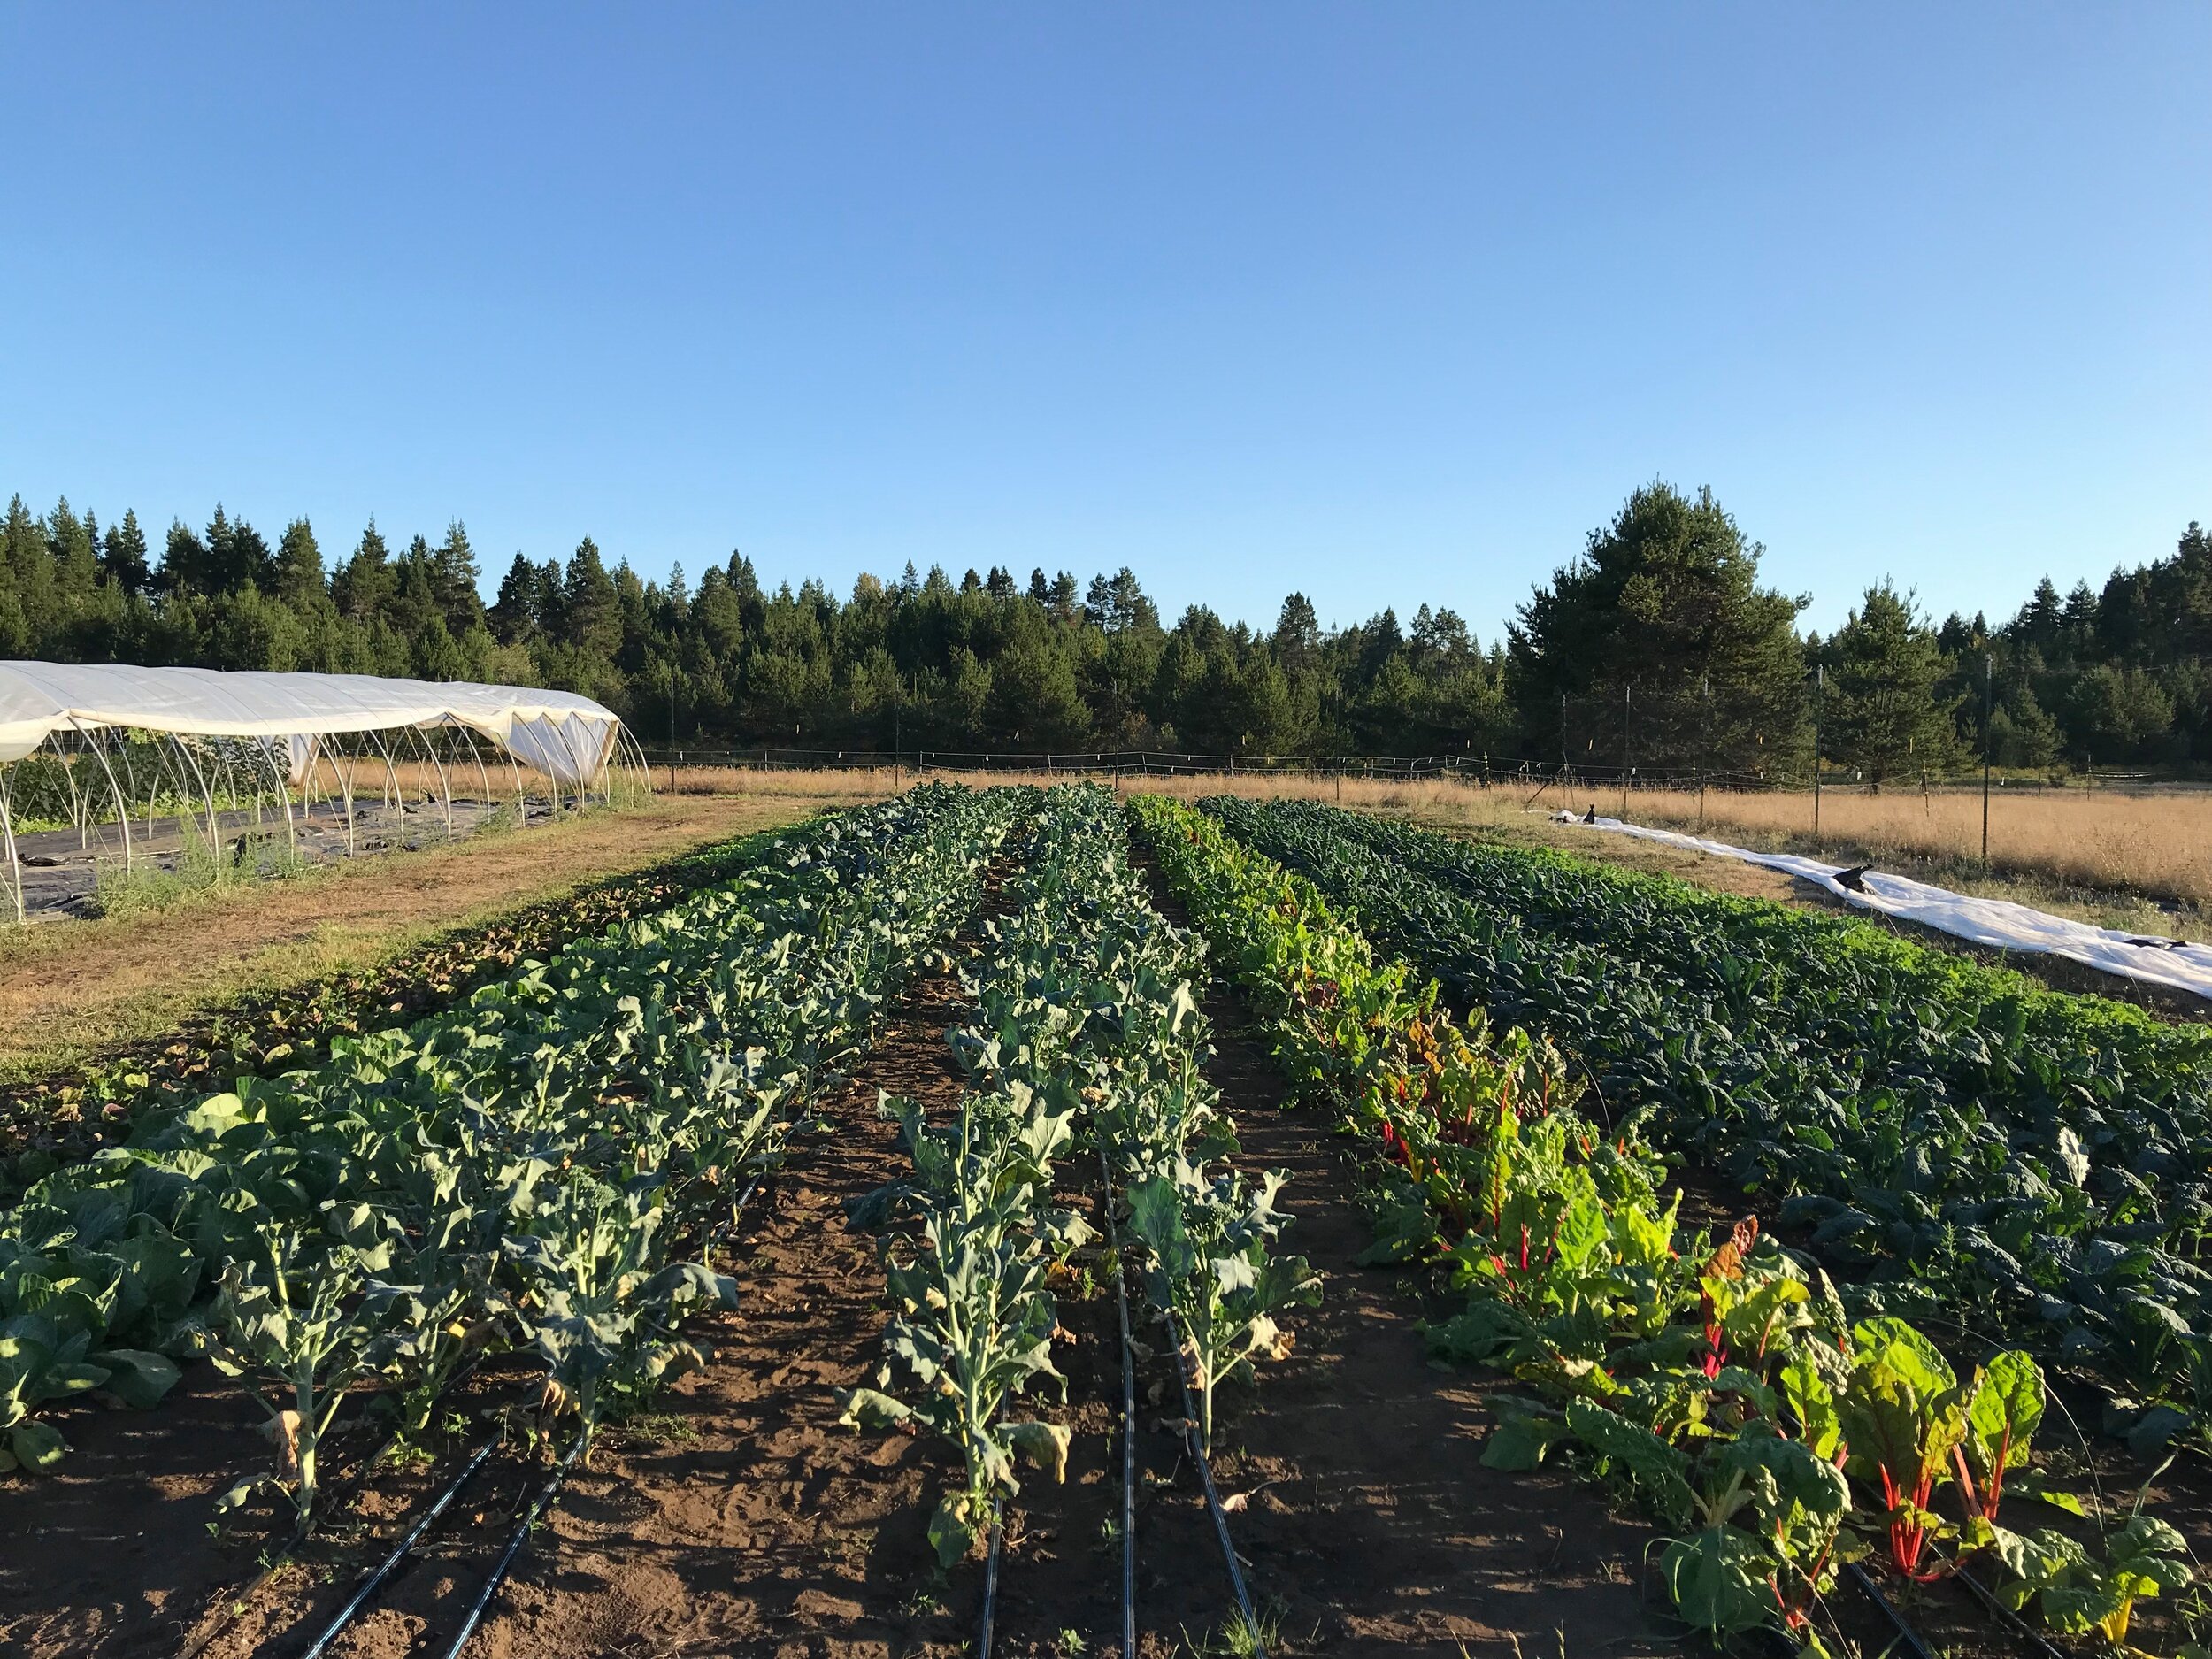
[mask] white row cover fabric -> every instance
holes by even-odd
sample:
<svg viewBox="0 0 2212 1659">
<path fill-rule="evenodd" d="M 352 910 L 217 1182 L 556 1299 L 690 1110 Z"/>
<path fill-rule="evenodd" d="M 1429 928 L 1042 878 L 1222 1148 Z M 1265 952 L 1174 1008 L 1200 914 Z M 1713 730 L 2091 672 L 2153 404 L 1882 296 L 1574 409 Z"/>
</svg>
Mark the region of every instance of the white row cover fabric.
<svg viewBox="0 0 2212 1659">
<path fill-rule="evenodd" d="M 2112 974 L 2179 989 L 2212 1000 L 2212 946 L 2126 933 L 2068 919 L 2011 902 L 1970 896 L 1896 875 L 1868 871 L 1861 878 L 1865 892 L 1846 887 L 1836 879 L 1845 868 L 1792 855 L 1757 852 L 1714 841 L 1602 817 L 1592 823 L 1570 812 L 1560 812 L 1555 820 L 1641 838 L 1772 868 L 1816 883 L 1855 906 L 1909 920 L 1983 946 L 2068 959 Z"/>
<path fill-rule="evenodd" d="M 457 725 L 479 733 L 566 786 L 595 779 L 611 757 L 620 726 L 618 717 L 593 700 L 568 693 L 535 688 L 361 676 L 0 661 L 0 763 L 22 758 L 57 732 L 119 726 L 181 734 L 285 739 L 296 782 L 311 764 L 318 737 L 336 733 Z"/>
</svg>

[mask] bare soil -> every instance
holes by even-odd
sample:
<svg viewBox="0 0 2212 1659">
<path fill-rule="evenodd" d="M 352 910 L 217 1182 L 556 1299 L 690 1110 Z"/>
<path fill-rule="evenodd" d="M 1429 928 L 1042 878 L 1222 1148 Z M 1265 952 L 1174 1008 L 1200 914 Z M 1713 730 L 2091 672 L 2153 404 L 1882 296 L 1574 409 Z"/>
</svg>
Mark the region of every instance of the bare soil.
<svg viewBox="0 0 2212 1659">
<path fill-rule="evenodd" d="M 875 1105 L 881 1088 L 949 1109 L 962 1085 L 941 1033 L 968 1012 L 955 979 L 938 974 L 912 986 L 880 1041 L 749 1217 L 730 1259 L 741 1308 L 699 1326 L 715 1357 L 629 1425 L 611 1426 L 529 1544 L 471 1652 L 485 1655 L 736 1654 L 949 1659 L 975 1641 L 984 1570 L 979 1559 L 939 1573 L 924 1528 L 956 1461 L 941 1443 L 837 1427 L 835 1389 L 874 1380 L 887 1311 L 877 1241 L 849 1228 L 841 1205 L 907 1167 Z M 1352 1264 L 1367 1239 L 1345 1164 L 1311 1113 L 1280 1111 L 1276 1072 L 1218 994 L 1210 1008 L 1222 1031 L 1212 1071 L 1244 1136 L 1246 1165 L 1289 1169 L 1290 1244 L 1325 1275 L 1325 1303 L 1299 1312 L 1296 1352 L 1220 1398 L 1215 1469 L 1273 1652 L 1460 1655 L 1665 1653 L 1672 1645 L 1637 1567 L 1648 1531 L 1610 1512 L 1601 1492 L 1558 1476 L 1501 1475 L 1479 1464 L 1486 1413 L 1477 1383 L 1430 1367 L 1416 1325 L 1423 1305 L 1392 1273 Z M 349 1482 L 342 1466 L 376 1443 L 365 1429 L 338 1459 L 331 1525 L 295 1566 L 245 1594 L 288 1525 L 267 1506 L 211 1529 L 214 1494 L 269 1455 L 250 1402 L 203 1366 L 157 1413 L 87 1412 L 66 1425 L 77 1449 L 58 1479 L 0 1482 L 0 1650 L 36 1658 L 174 1654 L 197 1631 L 211 1659 L 296 1653 L 496 1419 L 527 1397 L 526 1364 L 507 1361 L 457 1391 L 442 1455 Z M 1118 1653 L 1120 1549 L 1105 1528 L 1119 1508 L 1119 1352 L 1110 1256 L 1102 1244 L 1079 1254 L 1058 1287 L 1068 1400 L 1034 1402 L 1075 1432 L 1067 1483 L 1031 1473 L 1008 1512 L 995 1651 L 1018 1656 Z M 1173 1420 L 1182 1405 L 1159 1333 L 1141 1328 L 1137 1607 L 1145 1659 L 1217 1645 L 1232 1609 L 1221 1553 Z M 442 1651 L 547 1464 L 518 1446 L 500 1450 L 334 1653 L 345 1659 L 400 1659 Z M 1064 1196 L 1097 1214 L 1095 1188 L 1071 1159 Z"/>
<path fill-rule="evenodd" d="M 1225 1389 L 1217 1404 L 1227 1453 L 1216 1455 L 1217 1481 L 1247 1501 L 1233 1522 L 1239 1551 L 1249 1559 L 1255 1595 L 1280 1624 L 1275 1651 L 1335 1655 L 1505 1655 L 1517 1654 L 1657 1655 L 1677 1650 L 1663 1600 L 1647 1596 L 1640 1564 L 1651 1530 L 1610 1509 L 1601 1491 L 1560 1473 L 1500 1473 L 1479 1462 L 1491 1419 L 1483 1379 L 1432 1365 L 1418 1323 L 1432 1309 L 1402 1271 L 1357 1265 L 1373 1234 L 1357 1204 L 1353 1163 L 1320 1109 L 1284 1108 L 1279 1071 L 1246 1028 L 1241 1006 L 1217 989 L 1206 1000 L 1218 1049 L 1208 1070 L 1233 1111 L 1247 1171 L 1287 1171 L 1281 1204 L 1293 1218 L 1281 1248 L 1303 1256 L 1325 1279 L 1322 1305 L 1295 1314 L 1296 1348 L 1285 1362 L 1262 1364 L 1256 1389 Z"/>
</svg>

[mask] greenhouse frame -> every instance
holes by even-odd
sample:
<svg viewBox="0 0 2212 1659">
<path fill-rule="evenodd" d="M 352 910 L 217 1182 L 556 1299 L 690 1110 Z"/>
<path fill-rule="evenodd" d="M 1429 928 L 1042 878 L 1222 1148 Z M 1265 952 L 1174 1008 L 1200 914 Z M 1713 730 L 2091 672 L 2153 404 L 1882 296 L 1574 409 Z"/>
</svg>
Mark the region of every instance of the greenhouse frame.
<svg viewBox="0 0 2212 1659">
<path fill-rule="evenodd" d="M 611 802 L 621 772 L 649 794 L 651 779 L 641 749 L 618 715 L 587 696 L 539 688 L 347 675 L 0 661 L 0 819 L 16 920 L 26 921 L 25 867 L 119 859 L 126 875 L 162 844 L 156 826 L 174 819 L 173 850 L 189 842 L 221 849 L 250 826 L 280 830 L 294 856 L 308 831 L 357 852 L 368 798 L 406 845 L 407 813 L 427 811 L 451 840 L 459 819 L 513 809 L 519 822 L 599 796 Z M 26 851 L 26 839 L 62 848 L 73 839 L 77 854 Z"/>
</svg>

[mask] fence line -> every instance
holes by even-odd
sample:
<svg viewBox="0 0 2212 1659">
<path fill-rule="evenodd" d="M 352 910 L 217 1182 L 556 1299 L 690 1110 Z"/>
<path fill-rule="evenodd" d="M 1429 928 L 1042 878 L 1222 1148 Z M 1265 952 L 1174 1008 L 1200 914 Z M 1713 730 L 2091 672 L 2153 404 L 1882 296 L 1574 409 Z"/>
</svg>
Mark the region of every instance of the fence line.
<svg viewBox="0 0 2212 1659">
<path fill-rule="evenodd" d="M 1125 777 L 1270 776 L 1455 782 L 1479 788 L 1518 788 L 1530 792 L 1685 790 L 1747 793 L 1809 791 L 1815 785 L 1812 770 L 1755 772 L 1632 767 L 1595 764 L 1575 765 L 1459 755 L 1298 757 L 1141 750 L 1056 752 L 761 749 L 750 749 L 650 745 L 645 752 L 651 767 L 795 771 L 894 772 L 918 776 L 936 772 L 1038 772 Z M 2061 778 L 2046 773 L 2004 775 L 1996 787 L 2016 791 L 2110 789 L 2207 789 L 2205 782 L 2160 779 L 2146 772 L 2106 771 Z M 1975 769 L 1891 777 L 1884 787 L 1894 794 L 1980 787 L 1981 771 Z M 1826 788 L 1864 787 L 1852 768 L 1823 765 L 1818 782 Z"/>
</svg>

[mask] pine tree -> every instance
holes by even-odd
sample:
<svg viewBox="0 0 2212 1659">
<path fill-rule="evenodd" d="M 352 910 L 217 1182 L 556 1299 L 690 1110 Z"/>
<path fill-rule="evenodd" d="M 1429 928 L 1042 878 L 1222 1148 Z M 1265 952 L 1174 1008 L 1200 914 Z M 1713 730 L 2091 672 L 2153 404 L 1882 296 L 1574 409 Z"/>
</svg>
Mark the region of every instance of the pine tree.
<svg viewBox="0 0 2212 1659">
<path fill-rule="evenodd" d="M 1317 611 L 1303 593 L 1293 592 L 1284 600 L 1271 639 L 1275 654 L 1286 672 L 1294 677 L 1310 672 L 1318 662 L 1322 646 L 1322 636 Z"/>
<path fill-rule="evenodd" d="M 207 595 L 211 591 L 209 553 L 200 538 L 179 519 L 173 519 L 166 536 L 163 557 L 155 579 L 158 589 L 166 595 Z"/>
<path fill-rule="evenodd" d="M 96 527 L 76 517 L 64 496 L 49 517 L 47 528 L 48 549 L 54 566 L 58 604 L 63 614 L 73 615 L 88 607 L 100 579 L 95 536 Z"/>
<path fill-rule="evenodd" d="M 303 517 L 289 523 L 280 541 L 271 580 L 272 595 L 303 613 L 327 603 L 328 597 L 322 557 L 309 520 Z"/>
<path fill-rule="evenodd" d="M 618 595 L 595 543 L 588 536 L 580 542 L 570 562 L 562 585 L 563 641 L 592 657 L 611 663 L 623 642 Z"/>
<path fill-rule="evenodd" d="M 444 617 L 434 580 L 434 554 L 426 539 L 419 534 L 411 539 L 409 549 L 394 567 L 394 588 L 384 611 L 395 630 L 410 643 L 410 651 L 418 651 L 418 643 L 426 634 L 434 619 L 443 629 Z"/>
<path fill-rule="evenodd" d="M 710 565 L 692 604 L 691 614 L 714 659 L 733 664 L 738 657 L 745 634 L 741 602 L 725 571 Z"/>
<path fill-rule="evenodd" d="M 485 612 L 480 591 L 480 574 L 464 526 L 458 519 L 450 522 L 445 539 L 431 556 L 429 574 L 433 591 L 450 633 L 457 638 L 484 625 Z"/>
<path fill-rule="evenodd" d="M 42 526 L 17 494 L 12 500 L 4 525 L 0 525 L 0 580 L 4 580 L 7 595 L 6 615 L 0 623 L 14 641 L 12 655 L 51 655 L 58 624 L 53 560 Z"/>
<path fill-rule="evenodd" d="M 1823 716 L 1824 747 L 1841 761 L 1860 770 L 1874 787 L 1920 768 L 1940 769 L 1955 758 L 1955 708 L 1939 700 L 1936 691 L 1947 669 L 1934 633 L 1919 615 L 1909 595 L 1901 596 L 1886 580 L 1869 590 L 1827 649 L 1832 665 Z"/>
<path fill-rule="evenodd" d="M 388 547 L 372 516 L 350 557 L 333 580 L 333 598 L 340 612 L 352 622 L 365 626 L 382 618 L 396 588 L 396 579 L 389 563 Z"/>
<path fill-rule="evenodd" d="M 539 633 L 539 574 L 536 567 L 518 550 L 502 581 L 496 599 L 488 614 L 488 621 L 496 640 L 503 645 L 526 644 Z"/>
<path fill-rule="evenodd" d="M 204 534 L 206 563 L 205 591 L 211 595 L 231 593 L 250 585 L 266 592 L 272 584 L 273 558 L 264 538 L 243 518 L 228 519 L 219 502 Z"/>
<path fill-rule="evenodd" d="M 1523 605 L 1509 632 L 1509 685 L 1517 722 L 1536 756 L 1560 754 L 1563 699 L 1568 748 L 1606 763 L 1685 769 L 1699 764 L 1761 771 L 1796 761 L 1806 741 L 1801 651 L 1793 620 L 1803 603 L 1757 585 L 1761 546 L 1749 542 L 1708 489 L 1687 497 L 1665 483 L 1636 490 L 1610 525 L 1591 534 L 1586 551 Z"/>
<path fill-rule="evenodd" d="M 134 596 L 146 591 L 150 582 L 147 540 L 134 511 L 127 509 L 121 522 L 108 528 L 101 546 L 102 572 L 127 595 Z"/>
</svg>

